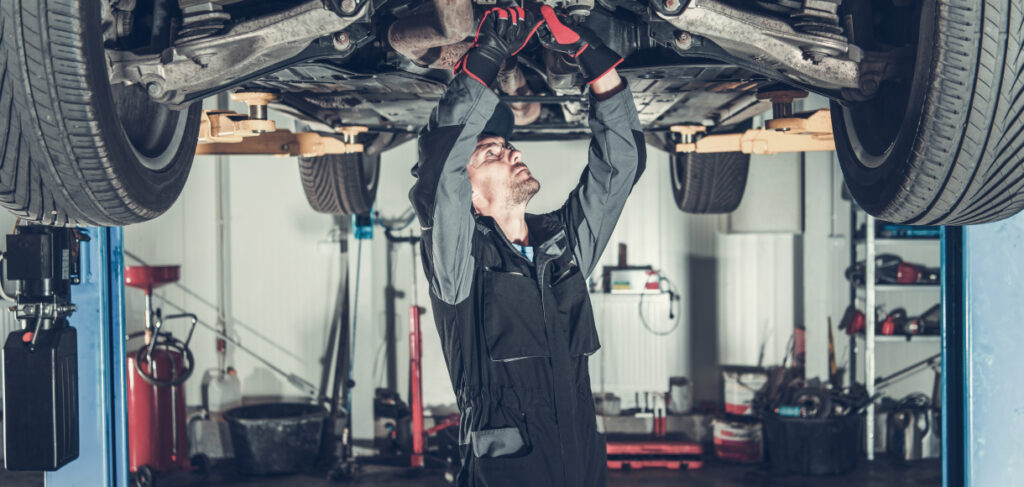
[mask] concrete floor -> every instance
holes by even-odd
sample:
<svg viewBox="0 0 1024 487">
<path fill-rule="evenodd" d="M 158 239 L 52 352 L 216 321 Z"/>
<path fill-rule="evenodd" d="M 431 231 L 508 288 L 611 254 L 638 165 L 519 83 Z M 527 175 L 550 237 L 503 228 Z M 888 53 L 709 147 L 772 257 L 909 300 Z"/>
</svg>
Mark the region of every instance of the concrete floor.
<svg viewBox="0 0 1024 487">
<path fill-rule="evenodd" d="M 678 486 L 709 487 L 814 487 L 825 485 L 832 487 L 869 487 L 942 486 L 941 463 L 937 460 L 904 463 L 881 460 L 872 463 L 862 462 L 856 471 L 844 476 L 812 477 L 774 474 L 767 466 L 737 466 L 709 460 L 702 469 L 691 471 L 657 471 L 609 472 L 608 487 L 643 486 L 647 487 Z M 214 486 L 221 487 L 289 487 L 300 485 L 307 487 L 322 487 L 344 485 L 389 487 L 447 487 L 439 474 L 427 474 L 412 479 L 379 467 L 366 467 L 358 482 L 351 483 L 327 481 L 324 475 L 298 475 L 260 478 L 243 478 L 233 473 L 229 465 L 221 465 L 205 480 L 189 474 L 159 480 L 158 487 Z M 37 473 L 9 472 L 0 470 L 0 485 L 7 487 L 43 487 L 42 475 Z"/>
</svg>

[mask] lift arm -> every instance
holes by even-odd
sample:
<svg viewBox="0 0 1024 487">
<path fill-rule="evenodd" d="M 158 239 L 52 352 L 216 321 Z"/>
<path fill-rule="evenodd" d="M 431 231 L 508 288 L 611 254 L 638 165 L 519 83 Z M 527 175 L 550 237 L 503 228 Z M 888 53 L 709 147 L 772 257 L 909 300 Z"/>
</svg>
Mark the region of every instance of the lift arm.
<svg viewBox="0 0 1024 487">
<path fill-rule="evenodd" d="M 232 99 L 246 103 L 249 107 L 249 114 L 240 114 L 232 111 L 214 110 L 203 111 L 200 126 L 196 155 L 263 155 L 316 157 L 331 154 L 344 154 L 363 152 L 363 145 L 355 142 L 355 136 L 368 130 L 366 126 L 348 126 L 337 130 L 342 138 L 310 132 L 294 132 L 284 129 L 277 129 L 275 122 L 267 118 L 267 105 L 278 98 L 275 94 L 263 92 L 238 92 L 232 94 Z"/>
<path fill-rule="evenodd" d="M 738 133 L 700 135 L 706 133 L 706 127 L 699 125 L 681 125 L 671 127 L 671 131 L 681 134 L 683 142 L 676 144 L 676 152 L 687 153 L 706 153 L 739 152 L 750 154 L 775 154 L 787 152 L 835 151 L 835 145 L 832 130 L 830 110 L 823 109 L 818 111 L 798 113 L 790 117 L 773 119 L 768 121 L 765 128 L 753 129 Z"/>
</svg>

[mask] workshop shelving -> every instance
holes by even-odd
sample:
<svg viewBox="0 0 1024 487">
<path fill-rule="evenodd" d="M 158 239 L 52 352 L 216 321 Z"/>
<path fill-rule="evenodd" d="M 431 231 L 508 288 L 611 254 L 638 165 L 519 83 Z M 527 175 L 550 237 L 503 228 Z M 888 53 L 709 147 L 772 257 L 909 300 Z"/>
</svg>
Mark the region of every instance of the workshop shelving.
<svg viewBox="0 0 1024 487">
<path fill-rule="evenodd" d="M 850 253 L 852 266 L 863 259 L 865 263 L 864 284 L 855 284 L 851 279 L 850 290 L 851 303 L 856 307 L 862 302 L 865 319 L 865 334 L 850 335 L 850 380 L 855 383 L 857 376 L 857 356 L 863 343 L 864 359 L 864 374 L 863 381 L 869 395 L 875 395 L 876 361 L 876 343 L 885 343 L 887 352 L 892 348 L 912 343 L 930 343 L 936 346 L 942 341 L 940 335 L 878 335 L 875 331 L 877 320 L 875 311 L 879 295 L 884 295 L 886 299 L 917 299 L 932 294 L 941 302 L 941 286 L 937 284 L 879 284 L 876 280 L 876 251 L 880 247 L 891 253 L 927 251 L 940 248 L 940 238 L 907 237 L 903 238 L 876 238 L 876 219 L 852 205 L 851 216 L 851 230 L 852 242 Z M 871 404 L 866 411 L 866 455 L 869 461 L 874 459 L 875 407 Z M 858 236 L 857 228 L 860 221 L 864 224 L 864 236 Z"/>
</svg>

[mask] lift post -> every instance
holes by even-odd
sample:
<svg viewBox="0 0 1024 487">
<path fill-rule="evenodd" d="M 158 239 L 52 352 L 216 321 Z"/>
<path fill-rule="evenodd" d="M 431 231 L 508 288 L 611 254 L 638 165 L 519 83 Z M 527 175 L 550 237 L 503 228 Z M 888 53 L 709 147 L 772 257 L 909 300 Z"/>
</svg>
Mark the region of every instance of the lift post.
<svg viewBox="0 0 1024 487">
<path fill-rule="evenodd" d="M 1024 329 L 1021 325 L 1021 304 L 1024 300 L 1024 261 L 1021 257 L 1020 243 L 1024 241 L 1024 213 L 990 224 L 945 228 L 943 236 L 943 402 L 943 445 L 944 485 L 972 487 L 1020 484 L 1020 475 L 1015 466 L 1024 463 L 1024 416 L 1021 411 L 1024 400 L 1024 389 L 1019 385 L 1024 362 L 1019 346 L 1024 340 Z"/>
<path fill-rule="evenodd" d="M 98 486 L 125 487 L 129 486 L 126 403 L 125 399 L 126 377 L 124 364 L 125 350 L 125 324 L 124 320 L 122 232 L 120 228 L 90 227 L 85 230 L 91 241 L 81 243 L 81 282 L 73 287 L 74 303 L 78 309 L 69 319 L 70 325 L 76 328 L 78 334 L 79 408 L 79 432 L 80 450 L 78 458 L 56 471 L 45 473 L 45 484 L 49 486 L 72 487 L 89 487 Z"/>
</svg>

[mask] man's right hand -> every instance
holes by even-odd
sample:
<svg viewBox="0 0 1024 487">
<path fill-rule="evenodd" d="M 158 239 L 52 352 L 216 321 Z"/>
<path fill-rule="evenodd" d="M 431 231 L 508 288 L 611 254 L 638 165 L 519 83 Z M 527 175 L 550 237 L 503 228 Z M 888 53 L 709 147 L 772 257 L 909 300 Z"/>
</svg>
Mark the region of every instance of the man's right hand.
<svg viewBox="0 0 1024 487">
<path fill-rule="evenodd" d="M 564 24 L 553 9 L 549 5 L 545 5 L 540 8 L 544 25 L 539 31 L 538 38 L 545 47 L 554 51 L 562 53 L 576 60 L 587 84 L 592 84 L 598 79 L 612 71 L 623 59 L 619 54 L 603 44 L 600 38 L 589 29 L 581 25 L 571 27 Z"/>
<path fill-rule="evenodd" d="M 456 74 L 463 72 L 486 86 L 490 86 L 494 81 L 501 66 L 505 59 L 518 53 L 528 42 L 543 20 L 531 12 L 526 11 L 520 7 L 495 7 L 485 12 L 478 26 L 473 46 L 454 68 Z"/>
</svg>

